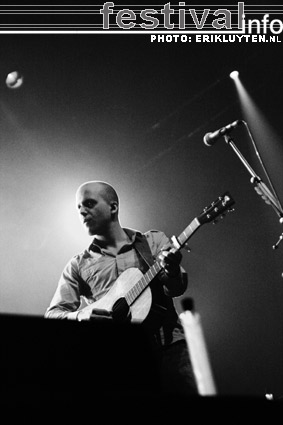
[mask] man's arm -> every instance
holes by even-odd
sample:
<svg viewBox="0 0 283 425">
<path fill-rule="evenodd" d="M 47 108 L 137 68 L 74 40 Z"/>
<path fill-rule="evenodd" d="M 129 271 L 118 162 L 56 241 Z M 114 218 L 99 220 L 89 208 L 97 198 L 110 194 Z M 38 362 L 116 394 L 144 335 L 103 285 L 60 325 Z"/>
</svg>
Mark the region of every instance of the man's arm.
<svg viewBox="0 0 283 425">
<path fill-rule="evenodd" d="M 169 238 L 161 231 L 154 230 L 145 233 L 146 236 L 153 255 L 156 259 L 160 258 L 163 269 L 159 274 L 159 278 L 164 286 L 165 294 L 171 297 L 175 297 L 183 295 L 188 286 L 188 277 L 186 272 L 181 265 L 182 255 L 180 251 L 173 253 L 169 252 L 170 248 L 172 248 L 172 244 Z"/>
<path fill-rule="evenodd" d="M 57 288 L 49 306 L 46 311 L 44 315 L 45 318 L 63 319 L 67 319 L 76 320 L 79 312 L 80 301 L 80 278 L 76 270 L 76 265 L 73 259 L 66 266 L 59 280 Z"/>
<path fill-rule="evenodd" d="M 188 277 L 186 272 L 180 264 L 182 259 L 182 255 L 180 251 L 173 253 L 163 248 L 159 256 L 163 269 L 161 272 L 160 280 L 162 281 L 166 295 L 173 297 L 182 296 L 186 290 L 188 286 Z"/>
</svg>

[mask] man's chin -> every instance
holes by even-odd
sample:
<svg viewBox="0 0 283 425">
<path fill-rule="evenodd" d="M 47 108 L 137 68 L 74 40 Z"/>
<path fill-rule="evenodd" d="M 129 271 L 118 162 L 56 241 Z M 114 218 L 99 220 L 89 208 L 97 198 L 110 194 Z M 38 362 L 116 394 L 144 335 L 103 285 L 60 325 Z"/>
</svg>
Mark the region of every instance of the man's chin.
<svg viewBox="0 0 283 425">
<path fill-rule="evenodd" d="M 91 236 L 95 235 L 94 229 L 88 226 L 85 226 L 85 230 L 86 230 L 89 236 Z"/>
</svg>

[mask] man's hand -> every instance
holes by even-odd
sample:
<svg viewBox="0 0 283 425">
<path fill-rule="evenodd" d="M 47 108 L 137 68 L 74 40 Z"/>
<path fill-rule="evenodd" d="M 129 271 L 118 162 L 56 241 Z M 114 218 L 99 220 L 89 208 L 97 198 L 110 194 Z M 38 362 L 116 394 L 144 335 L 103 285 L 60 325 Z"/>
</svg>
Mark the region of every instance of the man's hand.
<svg viewBox="0 0 283 425">
<path fill-rule="evenodd" d="M 78 321 L 95 320 L 100 320 L 98 321 L 105 320 L 113 320 L 112 315 L 111 313 L 105 310 L 99 309 L 95 309 L 88 307 L 83 308 L 78 314 L 77 319 Z"/>
<path fill-rule="evenodd" d="M 92 313 L 91 309 L 83 309 L 81 310 L 80 310 L 77 316 L 77 320 L 79 321 L 83 321 L 90 320 L 90 318 L 92 314 Z"/>
<path fill-rule="evenodd" d="M 180 272 L 180 264 L 182 259 L 182 255 L 180 251 L 172 252 L 170 252 L 166 250 L 163 250 L 159 255 L 160 263 L 164 270 L 166 274 L 169 278 L 171 277 L 175 277 L 179 276 Z"/>
</svg>

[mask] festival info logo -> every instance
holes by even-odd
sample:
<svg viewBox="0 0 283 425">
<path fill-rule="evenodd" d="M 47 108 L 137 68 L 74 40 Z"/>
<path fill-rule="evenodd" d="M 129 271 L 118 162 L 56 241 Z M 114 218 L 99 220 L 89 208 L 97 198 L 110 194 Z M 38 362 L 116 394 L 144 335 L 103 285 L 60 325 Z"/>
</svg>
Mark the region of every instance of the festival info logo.
<svg viewBox="0 0 283 425">
<path fill-rule="evenodd" d="M 149 34 L 151 42 L 238 42 L 281 42 L 280 38 L 283 31 L 283 23 L 280 18 L 283 12 L 283 5 L 246 5 L 243 1 L 233 5 L 222 6 L 190 5 L 182 1 L 174 5 L 169 2 L 163 5 L 148 6 L 144 5 L 136 5 L 126 6 L 118 5 L 113 2 L 106 2 L 100 5 L 27 5 L 23 6 L 9 5 L 0 6 L 0 33 L 78 33 L 101 34 L 105 33 L 118 34 Z"/>
</svg>

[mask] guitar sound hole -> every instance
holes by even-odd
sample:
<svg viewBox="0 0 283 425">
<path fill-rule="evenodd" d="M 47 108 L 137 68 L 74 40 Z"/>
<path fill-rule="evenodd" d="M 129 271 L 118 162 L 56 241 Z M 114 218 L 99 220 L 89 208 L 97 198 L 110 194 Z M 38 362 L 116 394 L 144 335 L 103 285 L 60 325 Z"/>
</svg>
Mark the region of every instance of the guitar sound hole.
<svg viewBox="0 0 283 425">
<path fill-rule="evenodd" d="M 115 321 L 123 322 L 127 321 L 131 319 L 130 309 L 127 303 L 125 298 L 119 298 L 114 304 L 112 310 L 112 316 Z"/>
</svg>

